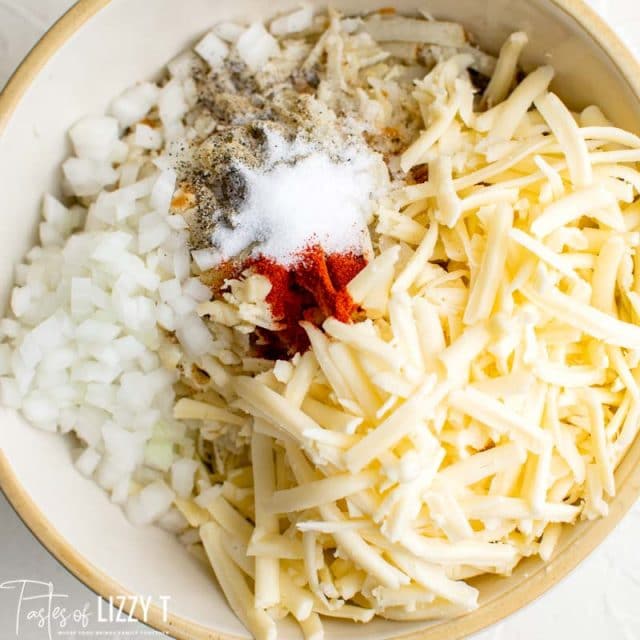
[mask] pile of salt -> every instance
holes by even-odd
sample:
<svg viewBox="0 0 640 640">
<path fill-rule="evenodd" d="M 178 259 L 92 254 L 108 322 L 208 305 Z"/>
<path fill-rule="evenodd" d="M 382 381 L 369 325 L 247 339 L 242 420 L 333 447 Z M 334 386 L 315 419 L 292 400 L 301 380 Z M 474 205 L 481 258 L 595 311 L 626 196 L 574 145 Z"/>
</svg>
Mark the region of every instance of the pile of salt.
<svg viewBox="0 0 640 640">
<path fill-rule="evenodd" d="M 327 253 L 350 253 L 367 256 L 371 255 L 371 243 L 367 225 L 372 216 L 376 198 L 386 185 L 387 171 L 381 157 L 367 148 L 353 145 L 332 154 L 300 139 L 289 141 L 277 134 L 271 133 L 267 136 L 268 146 L 267 163 L 258 169 L 241 165 L 237 167 L 245 182 L 247 196 L 232 217 L 232 224 L 216 223 L 211 236 L 211 248 L 192 252 L 194 259 L 202 270 L 214 267 L 243 253 L 253 258 L 269 258 L 285 266 L 293 264 L 305 248 L 318 245 Z"/>
</svg>

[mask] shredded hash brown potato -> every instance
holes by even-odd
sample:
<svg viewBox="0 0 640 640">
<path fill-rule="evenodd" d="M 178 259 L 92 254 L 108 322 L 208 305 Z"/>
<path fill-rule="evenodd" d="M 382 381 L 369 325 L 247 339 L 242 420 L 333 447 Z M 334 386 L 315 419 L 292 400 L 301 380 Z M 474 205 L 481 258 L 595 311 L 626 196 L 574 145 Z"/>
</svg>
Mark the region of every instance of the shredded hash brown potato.
<svg viewBox="0 0 640 640">
<path fill-rule="evenodd" d="M 485 572 L 508 576 L 520 559 L 537 554 L 548 561 L 564 524 L 607 515 L 607 498 L 615 494 L 614 470 L 639 428 L 638 217 L 636 212 L 638 140 L 606 122 L 591 127 L 588 112 L 573 114 L 549 89 L 553 69 L 539 68 L 514 87 L 518 57 L 528 39 L 517 32 L 506 41 L 484 95 L 478 94 L 469 77 L 478 56 L 468 54 L 463 32 L 454 25 L 396 17 L 370 17 L 352 33 L 335 14 L 310 55 L 328 57 L 318 90 L 322 100 L 334 108 L 352 108 L 355 94 L 361 118 L 369 119 L 371 135 L 390 127 L 402 132 L 401 153 L 386 158 L 397 176 L 394 189 L 379 206 L 373 231 L 375 258 L 348 287 L 369 318 L 352 326 L 329 318 L 320 330 L 307 324 L 312 351 L 252 377 L 234 375 L 224 387 L 208 384 L 254 419 L 250 461 L 255 489 L 250 501 L 239 501 L 220 484 L 209 502 L 224 505 L 234 518 L 216 516 L 199 530 L 215 572 L 224 575 L 227 558 L 235 562 L 233 591 L 253 584 L 254 597 L 236 611 L 258 638 L 276 637 L 270 618 L 259 617 L 251 607 L 280 609 L 299 620 L 307 637 L 316 637 L 316 613 L 366 622 L 373 614 L 392 619 L 430 619 L 457 615 L 476 607 L 478 592 L 464 580 Z M 225 560 L 208 550 L 216 536 L 235 533 L 237 519 L 250 524 L 245 545 L 250 561 L 219 548 Z M 457 47 L 436 50 L 433 67 L 423 77 L 412 64 L 429 47 Z M 408 185 L 404 175 L 426 164 L 428 180 Z M 401 79 L 413 75 L 410 96 Z M 377 62 L 364 67 L 365 54 Z"/>
<path fill-rule="evenodd" d="M 299 620 L 306 634 L 316 613 L 366 622 L 373 614 L 391 619 L 424 620 L 458 615 L 476 607 L 478 592 L 463 580 L 482 573 L 508 575 L 523 556 L 551 557 L 563 524 L 604 516 L 615 489 L 613 471 L 638 431 L 638 379 L 637 233 L 638 141 L 608 123 L 592 128 L 548 90 L 553 70 L 541 67 L 514 88 L 518 55 L 527 42 L 525 34 L 515 34 L 506 42 L 484 96 L 477 93 L 468 75 L 475 58 L 465 52 L 440 52 L 432 70 L 416 80 L 410 97 L 395 79 L 414 70 L 382 56 L 387 42 L 401 41 L 465 47 L 452 25 L 378 16 L 365 20 L 364 32 L 379 38 L 380 63 L 362 70 L 358 53 L 362 33 L 346 34 L 335 15 L 323 39 L 329 60 L 340 51 L 352 51 L 334 77 L 328 68 L 319 90 L 331 106 L 348 104 L 356 92 L 362 117 L 370 116 L 372 131 L 395 125 L 413 139 L 403 149 L 395 188 L 379 206 L 373 235 L 376 257 L 348 287 L 353 298 L 367 311 L 368 320 L 351 326 L 329 318 L 321 329 L 307 325 L 312 351 L 293 360 L 284 377 L 275 369 L 230 381 L 231 395 L 254 420 L 251 460 L 256 491 L 253 504 L 224 499 L 224 488 L 214 498 L 252 525 L 247 549 L 252 562 L 236 561 L 237 589 L 253 583 L 254 599 L 239 614 L 257 637 L 276 637 L 268 618 L 249 620 L 251 606 L 281 608 Z M 401 176 L 418 165 L 428 165 L 428 180 L 407 185 Z M 200 530 L 206 548 L 226 524 L 215 519 Z M 216 554 L 208 555 L 217 574 L 225 570 Z M 409 125 L 395 122 L 398 112 L 410 113 Z M 401 111 L 392 101 L 398 94 L 407 104 Z"/>
<path fill-rule="evenodd" d="M 258 640 L 277 638 L 276 620 L 291 614 L 309 640 L 323 638 L 321 618 L 425 620 L 456 616 L 478 607 L 478 592 L 469 579 L 487 573 L 508 576 L 521 559 L 536 555 L 549 561 L 565 525 L 605 516 L 616 490 L 614 471 L 640 429 L 640 172 L 640 138 L 614 127 L 595 106 L 573 113 L 550 88 L 554 71 L 546 66 L 519 77 L 518 59 L 528 40 L 525 33 L 512 34 L 496 59 L 472 47 L 461 25 L 385 14 L 365 17 L 315 16 L 304 8 L 264 26 L 217 25 L 194 49 L 212 69 L 234 54 L 251 70 L 258 91 L 276 92 L 293 78 L 329 109 L 358 121 L 370 146 L 384 156 L 393 182 L 370 223 L 374 259 L 347 286 L 352 299 L 364 310 L 363 320 L 349 325 L 329 317 L 321 327 L 303 322 L 311 349 L 276 363 L 254 356 L 248 338 L 257 329 L 276 329 L 266 301 L 271 283 L 248 271 L 228 281 L 222 298 L 208 299 L 196 285 L 185 317 L 176 310 L 187 290 L 161 279 L 159 363 L 176 378 L 173 412 L 147 442 L 146 465 L 118 495 L 131 514 L 162 504 L 147 521 L 160 517 L 200 559 L 210 563 L 233 611 Z M 183 136 L 205 135 L 211 129 L 193 97 L 192 53 L 169 64 L 170 78 L 163 86 L 141 85 L 116 102 L 116 116 L 139 146 L 121 166 L 136 165 L 137 181 L 120 177 L 120 189 L 139 189 L 147 199 L 155 173 L 140 160 Z M 77 174 L 84 167 L 67 165 L 66 178 L 95 221 L 109 195 L 95 196 L 115 179 L 106 170 L 89 187 Z M 95 443 L 78 465 L 92 476 L 104 451 Z M 178 219 L 190 206 L 189 193 L 174 191 L 170 219 Z M 190 275 L 211 278 L 195 250 Z M 118 222 L 134 213 L 118 208 Z"/>
</svg>

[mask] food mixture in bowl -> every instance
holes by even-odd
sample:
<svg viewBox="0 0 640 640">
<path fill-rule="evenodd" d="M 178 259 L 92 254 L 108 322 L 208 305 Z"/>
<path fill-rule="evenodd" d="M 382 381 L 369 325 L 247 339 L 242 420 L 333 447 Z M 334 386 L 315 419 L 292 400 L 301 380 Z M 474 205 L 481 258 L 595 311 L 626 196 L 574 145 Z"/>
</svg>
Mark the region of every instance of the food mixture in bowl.
<svg viewBox="0 0 640 640">
<path fill-rule="evenodd" d="M 367 16 L 315 15 L 306 7 L 263 24 L 218 23 L 194 48 L 171 61 L 161 82 L 137 84 L 114 101 L 107 116 L 88 116 L 69 131 L 74 153 L 63 165 L 62 197 L 44 196 L 40 242 L 17 268 L 10 315 L 0 322 L 0 389 L 4 403 L 44 430 L 71 434 L 77 470 L 99 483 L 136 525 L 154 523 L 178 535 L 188 549 L 213 569 L 231 607 L 256 638 L 275 639 L 278 619 L 291 615 L 308 638 L 322 639 L 322 616 L 367 622 L 376 615 L 395 620 L 426 620 L 460 615 L 477 607 L 478 590 L 467 581 L 480 574 L 508 575 L 524 556 L 551 557 L 563 525 L 604 516 L 615 489 L 614 471 L 640 428 L 640 172 L 640 138 L 613 126 L 595 105 L 574 113 L 549 89 L 554 69 L 544 66 L 524 75 L 517 65 L 528 36 L 514 32 L 495 58 L 478 50 L 460 25 L 383 10 Z"/>
</svg>

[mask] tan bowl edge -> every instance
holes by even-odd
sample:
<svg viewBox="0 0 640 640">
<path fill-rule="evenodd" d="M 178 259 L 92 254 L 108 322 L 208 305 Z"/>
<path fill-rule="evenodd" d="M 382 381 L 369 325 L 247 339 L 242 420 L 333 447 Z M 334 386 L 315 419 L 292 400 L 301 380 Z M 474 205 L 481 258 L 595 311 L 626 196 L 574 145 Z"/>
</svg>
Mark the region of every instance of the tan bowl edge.
<svg viewBox="0 0 640 640">
<path fill-rule="evenodd" d="M 533 601 L 573 570 L 615 527 L 640 496 L 640 463 L 632 466 L 624 478 L 618 477 L 620 490 L 613 502 L 610 516 L 592 523 L 568 551 L 560 554 L 547 566 L 536 571 L 523 583 L 482 605 L 478 610 L 454 620 L 442 622 L 424 631 L 398 636 L 395 640 L 458 640 L 495 623 Z M 0 487 L 18 515 L 44 547 L 74 575 L 97 594 L 105 598 L 131 594 L 75 551 L 71 545 L 55 530 L 21 485 L 6 456 L 0 450 Z M 32 81 L 58 49 L 88 20 L 108 4 L 111 0 L 79 0 L 40 40 L 17 69 L 0 95 L 0 136 Z M 622 73 L 631 89 L 640 98 L 640 63 L 605 22 L 582 0 L 551 0 L 555 5 L 577 21 L 605 51 Z M 186 619 L 169 614 L 166 622 L 159 607 L 151 605 L 147 622 L 151 627 L 182 640 L 241 640 L 236 636 L 216 633 Z M 125 610 L 129 613 L 130 605 L 125 605 Z"/>
</svg>

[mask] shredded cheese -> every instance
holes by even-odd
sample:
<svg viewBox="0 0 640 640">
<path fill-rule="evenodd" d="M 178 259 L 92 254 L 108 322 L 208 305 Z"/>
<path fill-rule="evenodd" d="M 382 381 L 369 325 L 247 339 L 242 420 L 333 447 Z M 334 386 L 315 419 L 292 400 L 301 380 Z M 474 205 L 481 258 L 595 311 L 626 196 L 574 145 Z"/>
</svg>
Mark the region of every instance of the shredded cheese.
<svg viewBox="0 0 640 640">
<path fill-rule="evenodd" d="M 596 219 L 603 219 L 598 217 L 598 210 L 616 204 L 615 197 L 608 191 L 599 185 L 595 187 L 578 190 L 551 204 L 542 213 L 531 225 L 531 231 L 538 237 L 544 237 L 559 228 L 563 227 L 585 215 L 593 213 Z"/>
<path fill-rule="evenodd" d="M 491 313 L 505 265 L 509 233 L 513 222 L 513 212 L 509 205 L 502 203 L 487 215 L 487 233 L 485 250 L 479 268 L 472 285 L 464 316 L 464 323 L 473 324 L 487 319 Z"/>
<path fill-rule="evenodd" d="M 554 75 L 554 70 L 548 65 L 537 69 L 528 75 L 515 89 L 505 101 L 485 114 L 482 123 L 479 118 L 476 122 L 478 126 L 491 128 L 489 139 L 495 142 L 510 140 L 513 136 L 519 124 L 536 98 L 546 90 Z"/>
<path fill-rule="evenodd" d="M 491 107 L 503 101 L 508 94 L 515 79 L 519 56 L 529 40 L 525 32 L 517 32 L 510 35 L 502 46 L 499 54 L 494 73 L 493 74 L 483 96 L 483 101 L 487 106 Z"/>
<path fill-rule="evenodd" d="M 573 184 L 576 188 L 587 187 L 592 181 L 592 167 L 589 160 L 587 146 L 584 139 L 580 134 L 578 126 L 571 113 L 568 109 L 554 93 L 548 93 L 535 100 L 535 106 L 548 124 L 556 138 L 566 157 L 570 177 Z"/>
</svg>

